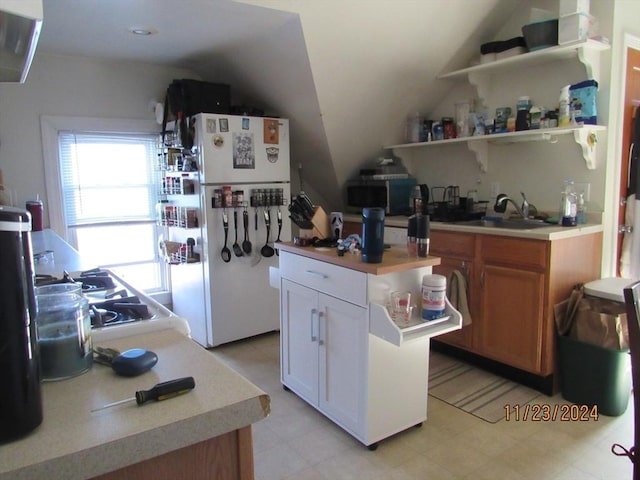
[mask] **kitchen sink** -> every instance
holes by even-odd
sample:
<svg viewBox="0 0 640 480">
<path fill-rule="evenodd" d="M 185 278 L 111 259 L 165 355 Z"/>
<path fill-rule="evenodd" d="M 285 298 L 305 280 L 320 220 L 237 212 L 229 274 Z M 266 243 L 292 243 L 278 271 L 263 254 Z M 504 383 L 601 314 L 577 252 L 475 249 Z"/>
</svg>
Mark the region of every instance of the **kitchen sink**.
<svg viewBox="0 0 640 480">
<path fill-rule="evenodd" d="M 553 226 L 540 220 L 508 219 L 510 220 L 493 220 L 475 219 L 477 220 L 457 221 L 451 223 L 455 225 L 474 226 L 489 228 L 511 229 L 518 230 L 525 230 L 548 227 Z"/>
</svg>

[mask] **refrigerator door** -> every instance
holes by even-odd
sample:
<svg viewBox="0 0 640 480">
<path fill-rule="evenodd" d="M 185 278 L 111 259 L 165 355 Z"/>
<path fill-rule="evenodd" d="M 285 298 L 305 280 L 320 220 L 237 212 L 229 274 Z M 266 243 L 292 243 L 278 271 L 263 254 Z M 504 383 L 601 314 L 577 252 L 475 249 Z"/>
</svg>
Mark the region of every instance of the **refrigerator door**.
<svg viewBox="0 0 640 480">
<path fill-rule="evenodd" d="M 268 182 L 288 182 L 290 178 L 289 151 L 289 121 L 285 119 L 208 114 L 200 114 L 195 117 L 195 143 L 199 156 L 198 161 L 202 183 L 209 184 Z"/>
<path fill-rule="evenodd" d="M 211 198 L 219 185 L 207 185 L 203 187 L 206 221 L 203 230 L 203 245 L 208 246 L 203 250 L 205 273 L 205 286 L 211 326 L 207 329 L 210 335 L 206 346 L 213 346 L 279 329 L 279 292 L 269 285 L 269 267 L 278 265 L 278 256 L 274 253 L 267 257 L 278 235 L 278 210 L 281 214 L 282 226 L 279 240 L 291 241 L 291 226 L 286 205 L 276 206 L 246 207 L 247 216 L 244 207 L 228 208 L 212 208 Z M 243 190 L 246 199 L 250 198 L 252 189 L 283 189 L 283 198 L 290 198 L 290 185 L 286 183 L 235 184 L 234 189 Z M 241 247 L 245 238 L 244 217 L 248 223 L 246 234 L 251 245 L 250 254 L 243 250 L 241 256 L 237 256 L 232 247 L 236 240 L 234 211 L 238 219 L 237 242 Z M 228 216 L 228 236 L 226 245 L 232 252 L 230 261 L 225 262 L 221 255 L 224 244 L 223 212 Z M 267 229 L 265 211 L 270 221 L 270 230 Z"/>
</svg>

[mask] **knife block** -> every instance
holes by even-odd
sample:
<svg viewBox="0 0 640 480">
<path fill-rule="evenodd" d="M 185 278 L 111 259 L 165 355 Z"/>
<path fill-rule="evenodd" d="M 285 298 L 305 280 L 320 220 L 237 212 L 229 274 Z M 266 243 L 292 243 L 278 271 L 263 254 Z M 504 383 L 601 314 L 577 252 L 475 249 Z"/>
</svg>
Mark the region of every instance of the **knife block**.
<svg viewBox="0 0 640 480">
<path fill-rule="evenodd" d="M 311 222 L 313 225 L 313 229 L 300 229 L 300 234 L 302 237 L 311 238 L 316 237 L 320 239 L 324 239 L 330 237 L 331 235 L 329 223 L 329 217 L 322 207 L 316 207 L 313 217 L 311 218 Z"/>
</svg>

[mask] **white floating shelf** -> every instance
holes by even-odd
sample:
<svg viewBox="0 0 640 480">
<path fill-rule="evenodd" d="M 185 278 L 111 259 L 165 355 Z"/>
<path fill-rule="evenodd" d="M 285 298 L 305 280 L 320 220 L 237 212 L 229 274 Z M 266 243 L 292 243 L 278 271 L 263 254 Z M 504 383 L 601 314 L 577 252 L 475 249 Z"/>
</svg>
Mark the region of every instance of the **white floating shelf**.
<svg viewBox="0 0 640 480">
<path fill-rule="evenodd" d="M 385 146 L 384 149 L 406 149 L 432 147 L 462 143 L 466 143 L 469 150 L 474 152 L 481 171 L 488 172 L 488 144 L 508 144 L 539 141 L 547 141 L 554 144 L 559 136 L 573 133 L 575 142 L 581 146 L 583 157 L 588 169 L 595 169 L 595 159 L 598 132 L 605 132 L 607 127 L 599 125 L 577 125 L 579 126 L 561 127 L 511 132 L 480 136 L 474 136 L 443 140 Z"/>
<path fill-rule="evenodd" d="M 426 339 L 460 329 L 462 326 L 462 316 L 450 303 L 447 298 L 444 318 L 431 321 L 423 321 L 420 319 L 414 318 L 409 326 L 401 328 L 392 320 L 386 307 L 382 305 L 373 303 L 370 304 L 370 333 L 394 345 L 399 346 L 411 340 L 420 339 Z"/>
</svg>

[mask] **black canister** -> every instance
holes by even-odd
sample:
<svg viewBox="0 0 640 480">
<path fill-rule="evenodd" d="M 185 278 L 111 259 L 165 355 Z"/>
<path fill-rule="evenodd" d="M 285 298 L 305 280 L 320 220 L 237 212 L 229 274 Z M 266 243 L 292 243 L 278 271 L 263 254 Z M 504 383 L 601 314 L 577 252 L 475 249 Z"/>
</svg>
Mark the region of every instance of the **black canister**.
<svg viewBox="0 0 640 480">
<path fill-rule="evenodd" d="M 364 208 L 362 215 L 362 261 L 366 263 L 381 263 L 384 249 L 384 225 L 385 213 L 383 208 Z"/>
<path fill-rule="evenodd" d="M 36 309 L 34 285 L 33 257 L 30 234 L 31 226 L 30 214 L 26 211 L 12 207 L 0 206 L 0 283 L 3 287 L 0 291 L 0 383 L 2 387 L 0 394 L 0 443 L 19 438 L 36 428 L 42 421 L 42 404 L 41 400 L 39 354 L 36 330 Z"/>
</svg>

